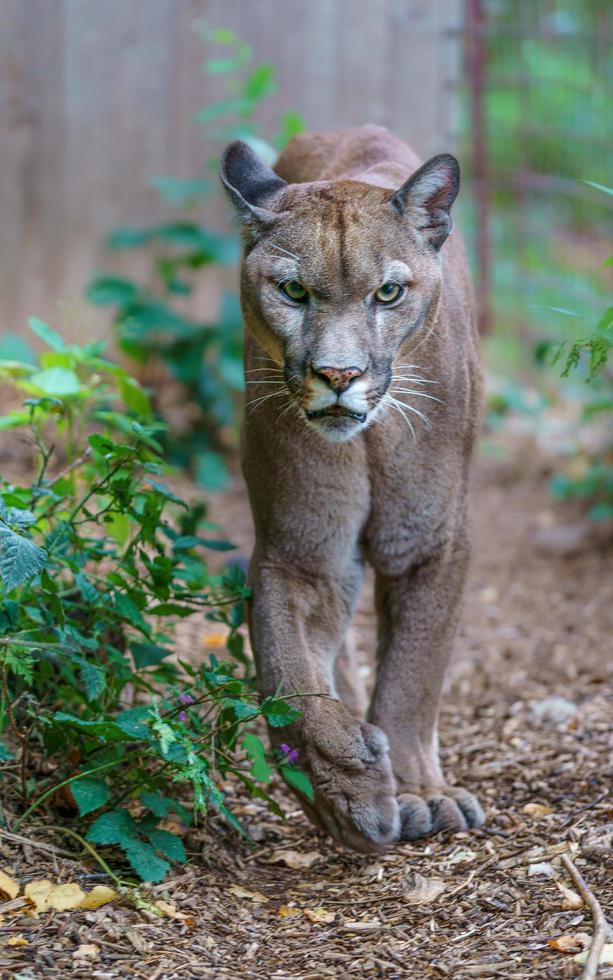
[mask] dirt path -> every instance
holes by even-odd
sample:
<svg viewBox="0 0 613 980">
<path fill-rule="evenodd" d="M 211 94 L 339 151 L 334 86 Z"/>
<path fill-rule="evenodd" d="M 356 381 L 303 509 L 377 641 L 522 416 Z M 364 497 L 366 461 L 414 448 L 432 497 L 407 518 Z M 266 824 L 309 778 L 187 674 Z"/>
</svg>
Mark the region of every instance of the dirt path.
<svg viewBox="0 0 613 980">
<path fill-rule="evenodd" d="M 447 771 L 482 798 L 489 821 L 483 831 L 399 846 L 380 859 L 356 856 L 319 837 L 288 798 L 284 804 L 289 817 L 285 824 L 249 800 L 238 799 L 235 808 L 257 844 L 251 849 L 216 819 L 189 837 L 190 868 L 152 890 L 193 918 L 193 925 L 156 917 L 128 906 L 107 906 L 95 912 L 42 915 L 38 921 L 5 920 L 2 940 L 21 932 L 29 945 L 0 948 L 1 976 L 20 978 L 79 976 L 106 978 L 278 978 L 423 977 L 546 978 L 579 976 L 580 968 L 571 955 L 581 949 L 581 937 L 568 954 L 547 945 L 562 936 L 592 935 L 591 918 L 585 908 L 566 908 L 559 884 L 573 887 L 558 857 L 567 848 L 604 907 L 611 906 L 611 873 L 607 874 L 603 829 L 611 817 L 607 747 L 610 733 L 610 656 L 613 621 L 611 551 L 602 546 L 583 548 L 580 540 L 555 528 L 577 516 L 551 504 L 540 463 L 522 445 L 501 461 L 481 460 L 475 487 L 476 550 L 466 615 L 442 715 L 442 753 Z M 52 868 L 46 852 L 4 841 L 0 845 L 3 866 L 13 868 L 22 880 L 53 875 L 80 880 L 84 867 L 55 855 Z M 235 491 L 216 507 L 230 534 L 247 543 L 250 528 L 241 491 Z M 373 620 L 366 603 L 357 616 L 356 635 L 360 651 L 372 648 Z M 100 951 L 87 961 L 73 955 L 79 944 L 95 944 Z M 198 631 L 185 638 L 191 654 L 204 642 Z"/>
</svg>

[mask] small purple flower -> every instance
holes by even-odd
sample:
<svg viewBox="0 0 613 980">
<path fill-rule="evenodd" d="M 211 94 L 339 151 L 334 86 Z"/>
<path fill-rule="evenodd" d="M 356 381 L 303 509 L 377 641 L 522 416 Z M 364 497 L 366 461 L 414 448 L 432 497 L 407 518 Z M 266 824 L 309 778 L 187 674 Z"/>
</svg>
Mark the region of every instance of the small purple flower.
<svg viewBox="0 0 613 980">
<path fill-rule="evenodd" d="M 188 718 L 188 716 L 186 712 L 185 711 L 181 711 L 178 715 L 178 719 L 182 722 L 186 722 Z"/>
<path fill-rule="evenodd" d="M 194 699 L 192 695 L 188 693 L 181 693 L 178 699 L 181 704 L 185 705 L 194 704 Z"/>
<path fill-rule="evenodd" d="M 293 749 L 288 745 L 286 743 L 282 743 L 280 747 L 285 756 L 285 761 L 288 765 L 296 762 L 298 758 L 299 754 L 299 749 Z"/>
</svg>

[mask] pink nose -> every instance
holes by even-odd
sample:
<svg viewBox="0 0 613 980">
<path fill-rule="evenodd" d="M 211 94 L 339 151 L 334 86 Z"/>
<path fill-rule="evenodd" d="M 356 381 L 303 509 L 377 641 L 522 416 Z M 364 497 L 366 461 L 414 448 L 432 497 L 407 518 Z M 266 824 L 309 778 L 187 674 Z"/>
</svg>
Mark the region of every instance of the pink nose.
<svg viewBox="0 0 613 980">
<path fill-rule="evenodd" d="M 363 375 L 364 371 L 356 367 L 337 368 L 325 366 L 314 368 L 314 373 L 328 384 L 335 392 L 340 393 L 346 390 L 355 379 Z"/>
</svg>

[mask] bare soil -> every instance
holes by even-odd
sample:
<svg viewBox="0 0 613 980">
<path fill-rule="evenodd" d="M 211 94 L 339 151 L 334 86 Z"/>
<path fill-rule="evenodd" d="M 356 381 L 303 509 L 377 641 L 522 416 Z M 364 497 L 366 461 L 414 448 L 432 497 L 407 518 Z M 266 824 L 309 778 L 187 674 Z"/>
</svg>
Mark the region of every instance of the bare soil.
<svg viewBox="0 0 613 980">
<path fill-rule="evenodd" d="M 288 819 L 283 822 L 230 786 L 237 812 L 256 843 L 249 846 L 216 817 L 186 837 L 191 865 L 148 892 L 173 904 L 189 921 L 161 918 L 124 900 L 94 911 L 5 916 L 0 926 L 0 968 L 2 978 L 82 977 L 166 980 L 197 978 L 277 978 L 281 980 L 360 977 L 541 978 L 579 977 L 582 968 L 573 957 L 594 933 L 589 910 L 564 894 L 559 885 L 576 890 L 559 855 L 568 853 L 604 909 L 612 907 L 610 763 L 613 590 L 610 543 L 605 534 L 593 534 L 574 509 L 552 503 L 547 487 L 546 464 L 531 442 L 505 439 L 494 456 L 480 459 L 473 496 L 476 546 L 465 618 L 443 708 L 441 739 L 444 765 L 454 781 L 478 793 L 489 819 L 483 830 L 397 846 L 379 858 L 356 856 L 317 834 L 289 796 L 281 798 Z M 70 842 L 41 827 L 29 827 L 25 843 L 0 833 L 0 864 L 22 882 L 45 877 L 90 885 L 104 879 L 82 853 L 70 858 Z M 229 535 L 247 548 L 251 532 L 244 491 L 238 486 L 214 506 Z M 370 604 L 366 598 L 356 617 L 355 634 L 366 672 L 375 630 Z M 201 623 L 182 630 L 182 655 L 198 657 L 209 642 Z M 89 959 L 75 954 L 81 945 L 94 945 Z M 613 976 L 612 968 L 602 965 L 598 977 Z M 17 934 L 27 945 L 6 945 Z"/>
</svg>

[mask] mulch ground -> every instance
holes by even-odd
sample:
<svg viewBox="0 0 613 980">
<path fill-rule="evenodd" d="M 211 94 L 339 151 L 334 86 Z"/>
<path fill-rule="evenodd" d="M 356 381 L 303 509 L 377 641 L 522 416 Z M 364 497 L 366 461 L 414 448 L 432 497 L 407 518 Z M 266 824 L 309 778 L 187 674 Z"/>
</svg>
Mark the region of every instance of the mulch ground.
<svg viewBox="0 0 613 980">
<path fill-rule="evenodd" d="M 398 846 L 379 858 L 354 855 L 316 833 L 291 798 L 279 796 L 288 815 L 285 823 L 229 786 L 236 811 L 255 841 L 250 847 L 216 818 L 187 836 L 191 865 L 142 895 L 164 899 L 187 919 L 160 918 L 124 899 L 91 912 L 43 913 L 39 917 L 7 911 L 0 929 L 1 977 L 175 978 L 276 978 L 280 980 L 361 977 L 539 978 L 579 977 L 582 967 L 574 958 L 594 933 L 590 912 L 579 901 L 562 854 L 568 854 L 605 910 L 612 907 L 610 765 L 613 593 L 610 540 L 592 535 L 574 511 L 551 502 L 542 458 L 530 444 L 506 442 L 497 458 L 480 459 L 474 495 L 476 547 L 465 620 L 449 680 L 441 721 L 442 757 L 449 775 L 479 795 L 489 818 L 483 830 Z M 67 839 L 31 824 L 22 840 L 0 833 L 0 864 L 22 883 L 39 878 L 78 882 L 86 888 L 106 880 Z M 244 492 L 238 486 L 214 506 L 233 538 L 248 547 L 250 531 Z M 367 598 L 356 617 L 355 638 L 368 672 L 366 654 L 373 646 L 374 622 Z M 199 656 L 207 646 L 200 624 L 182 632 L 181 655 Z M 601 966 L 599 977 L 613 976 L 611 967 Z"/>
</svg>

